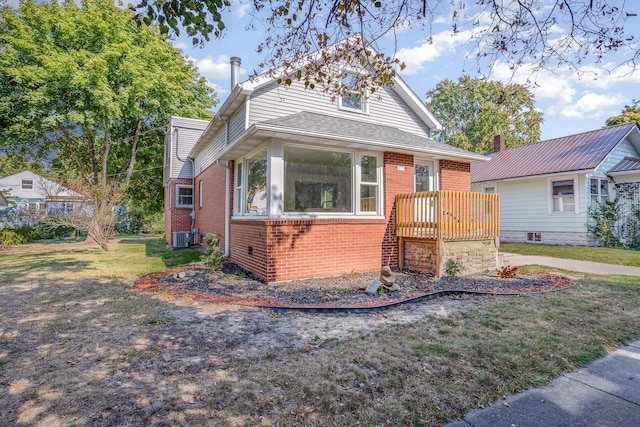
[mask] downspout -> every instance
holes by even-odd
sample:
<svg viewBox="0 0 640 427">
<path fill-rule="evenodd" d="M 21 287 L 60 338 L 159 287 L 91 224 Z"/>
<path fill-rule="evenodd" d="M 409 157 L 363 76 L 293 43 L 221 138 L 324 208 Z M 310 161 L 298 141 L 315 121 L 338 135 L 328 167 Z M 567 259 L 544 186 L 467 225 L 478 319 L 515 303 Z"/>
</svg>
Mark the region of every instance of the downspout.
<svg viewBox="0 0 640 427">
<path fill-rule="evenodd" d="M 175 142 L 176 158 L 184 163 L 188 160 L 191 164 L 191 172 L 192 170 L 190 181 L 191 179 L 192 193 L 192 209 L 190 213 L 191 223 L 191 227 L 190 234 L 194 235 L 195 226 L 195 222 L 196 212 L 194 207 L 195 199 L 195 164 L 193 159 L 189 157 L 185 159 L 180 158 L 179 154 L 179 130 L 177 127 L 174 132 L 175 132 Z"/>
<path fill-rule="evenodd" d="M 216 164 L 220 165 L 226 169 L 225 174 L 225 222 L 224 257 L 228 257 L 230 252 L 230 247 L 229 249 L 230 241 L 230 178 L 231 180 L 229 162 L 227 159 L 223 165 L 218 159 Z"/>
</svg>

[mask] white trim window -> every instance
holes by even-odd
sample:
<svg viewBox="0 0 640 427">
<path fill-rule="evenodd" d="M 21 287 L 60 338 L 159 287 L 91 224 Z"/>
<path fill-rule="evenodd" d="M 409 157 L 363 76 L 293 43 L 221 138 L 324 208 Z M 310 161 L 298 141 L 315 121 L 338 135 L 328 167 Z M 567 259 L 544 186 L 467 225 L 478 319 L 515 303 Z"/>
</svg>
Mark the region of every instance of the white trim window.
<svg viewBox="0 0 640 427">
<path fill-rule="evenodd" d="M 283 214 L 310 214 L 314 215 L 333 214 L 381 215 L 382 205 L 382 162 L 379 154 L 317 149 L 286 144 L 283 148 L 283 173 Z"/>
<path fill-rule="evenodd" d="M 200 209 L 203 207 L 203 183 L 201 178 L 199 181 L 199 186 L 198 191 L 199 201 L 198 205 Z"/>
<path fill-rule="evenodd" d="M 364 95 L 361 87 L 359 87 L 358 80 L 356 74 L 351 73 L 341 78 L 341 85 L 344 86 L 342 94 L 339 96 L 338 101 L 339 109 L 364 113 L 368 113 L 368 102 Z"/>
<path fill-rule="evenodd" d="M 262 149 L 257 152 L 255 152 L 242 159 L 235 160 L 236 168 L 234 196 L 234 214 L 239 215 L 246 215 L 263 216 L 267 214 L 268 202 L 267 192 L 268 162 L 266 149 Z"/>
<path fill-rule="evenodd" d="M 607 179 L 591 178 L 590 181 L 590 193 L 591 205 L 595 205 L 609 200 L 609 184 Z"/>
<path fill-rule="evenodd" d="M 551 194 L 551 213 L 577 213 L 577 203 L 578 203 L 576 179 L 568 179 L 564 179 L 554 180 L 550 180 Z"/>
<path fill-rule="evenodd" d="M 176 185 L 176 207 L 193 207 L 193 186 L 189 185 Z"/>
<path fill-rule="evenodd" d="M 234 191 L 234 213 L 238 214 L 242 213 L 243 185 L 243 164 L 242 160 L 240 160 L 235 162 L 236 168 L 235 166 Z"/>
<path fill-rule="evenodd" d="M 494 185 L 489 185 L 483 186 L 483 193 L 488 194 L 496 194 L 497 192 L 495 183 Z"/>
<path fill-rule="evenodd" d="M 22 179 L 21 184 L 21 189 L 26 190 L 32 190 L 33 188 L 33 180 Z"/>
</svg>

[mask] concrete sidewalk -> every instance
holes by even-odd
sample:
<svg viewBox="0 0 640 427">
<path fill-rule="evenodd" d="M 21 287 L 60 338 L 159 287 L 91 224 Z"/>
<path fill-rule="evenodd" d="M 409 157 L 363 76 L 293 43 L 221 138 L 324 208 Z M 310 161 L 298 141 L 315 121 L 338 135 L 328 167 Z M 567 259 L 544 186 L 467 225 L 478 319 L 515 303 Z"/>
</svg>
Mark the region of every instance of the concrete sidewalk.
<svg viewBox="0 0 640 427">
<path fill-rule="evenodd" d="M 504 427 L 597 426 L 640 426 L 640 340 L 622 348 L 578 371 L 562 375 L 544 388 L 530 390 L 510 397 L 487 408 L 469 412 L 464 419 L 447 424 L 446 427 Z"/>
<path fill-rule="evenodd" d="M 635 267 L 583 261 L 549 257 L 539 256 L 532 256 L 507 253 L 501 253 L 502 265 L 520 266 L 525 265 L 530 265 L 534 264 L 548 266 L 572 271 L 600 275 L 610 274 L 613 275 L 621 275 L 640 276 L 640 267 Z"/>
</svg>

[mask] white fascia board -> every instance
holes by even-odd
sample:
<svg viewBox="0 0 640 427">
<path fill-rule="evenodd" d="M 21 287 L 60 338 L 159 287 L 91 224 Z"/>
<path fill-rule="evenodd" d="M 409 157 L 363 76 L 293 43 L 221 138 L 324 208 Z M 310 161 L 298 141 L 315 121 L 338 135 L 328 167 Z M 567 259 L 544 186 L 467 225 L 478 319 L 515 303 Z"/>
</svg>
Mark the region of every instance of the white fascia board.
<svg viewBox="0 0 640 427">
<path fill-rule="evenodd" d="M 619 171 L 606 173 L 608 174 L 605 175 L 614 177 L 616 176 L 635 175 L 640 174 L 640 169 L 636 169 L 638 170 Z"/>
<path fill-rule="evenodd" d="M 189 158 L 194 158 L 203 149 L 206 144 L 211 142 L 226 119 L 231 116 L 240 105 L 245 101 L 247 96 L 252 94 L 253 90 L 247 82 L 243 82 L 236 85 L 221 107 L 210 122 L 198 140 L 194 145 L 188 155 Z"/>
<path fill-rule="evenodd" d="M 398 94 L 407 102 L 414 112 L 416 112 L 429 126 L 432 131 L 440 131 L 444 128 L 439 121 L 413 91 L 399 75 L 394 78 L 394 85 L 397 85 L 403 92 Z"/>
<path fill-rule="evenodd" d="M 495 179 L 484 181 L 472 181 L 472 185 L 477 184 L 481 184 L 489 182 L 499 182 L 516 181 L 520 180 L 540 178 L 555 177 L 565 175 L 590 174 L 595 172 L 595 169 L 585 169 L 583 170 L 577 170 L 567 171 L 545 174 L 516 177 L 500 179 L 497 180 Z"/>
<path fill-rule="evenodd" d="M 277 126 L 273 126 L 263 123 L 256 123 L 248 129 L 232 144 L 227 147 L 217 157 L 222 158 L 230 151 L 235 148 L 245 140 L 258 132 L 266 132 L 265 137 L 272 137 L 277 134 L 281 135 L 285 134 L 293 136 L 297 136 L 304 137 L 360 144 L 364 146 L 390 149 L 396 152 L 428 154 L 443 159 L 457 160 L 462 159 L 472 161 L 488 161 L 487 157 L 474 153 L 464 154 L 452 153 L 447 151 L 430 148 L 409 147 L 364 139 L 357 139 L 350 137 L 344 137 L 300 130 L 284 128 Z"/>
</svg>

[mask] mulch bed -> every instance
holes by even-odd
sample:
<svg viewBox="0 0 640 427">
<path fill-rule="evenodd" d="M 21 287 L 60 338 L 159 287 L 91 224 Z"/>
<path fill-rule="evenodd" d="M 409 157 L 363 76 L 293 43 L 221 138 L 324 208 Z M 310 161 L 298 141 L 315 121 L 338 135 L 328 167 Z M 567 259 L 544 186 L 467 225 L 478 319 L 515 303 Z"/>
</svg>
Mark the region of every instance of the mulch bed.
<svg viewBox="0 0 640 427">
<path fill-rule="evenodd" d="M 408 300 L 432 292 L 450 290 L 460 290 L 497 293 L 519 294 L 555 290 L 570 286 L 574 283 L 568 277 L 552 274 L 522 275 L 512 279 L 504 279 L 497 276 L 495 272 L 461 277 L 444 277 L 438 280 L 431 276 L 408 271 L 396 272 L 396 281 L 401 289 L 393 292 L 381 291 L 375 296 L 367 295 L 364 291 L 372 279 L 379 279 L 379 272 L 354 273 L 346 275 L 290 281 L 268 285 L 233 263 L 225 263 L 221 271 L 210 271 L 201 266 L 181 266 L 157 272 L 144 276 L 136 282 L 135 288 L 178 296 L 186 296 L 196 300 L 222 304 L 230 304 L 300 308 L 319 307 L 325 308 L 338 307 L 370 307 Z"/>
</svg>

